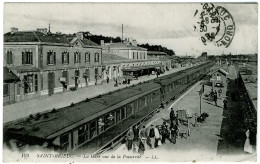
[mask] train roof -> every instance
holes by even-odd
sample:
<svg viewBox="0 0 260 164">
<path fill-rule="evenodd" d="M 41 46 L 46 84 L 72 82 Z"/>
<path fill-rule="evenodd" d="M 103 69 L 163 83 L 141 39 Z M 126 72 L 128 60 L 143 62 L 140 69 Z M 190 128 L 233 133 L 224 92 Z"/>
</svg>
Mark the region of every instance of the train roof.
<svg viewBox="0 0 260 164">
<path fill-rule="evenodd" d="M 161 78 L 157 80 L 157 79 L 154 81 L 162 85 L 167 85 L 171 83 L 176 80 L 181 78 L 187 74 L 191 74 L 195 72 L 200 68 L 202 68 L 200 67 L 204 65 L 200 65 L 198 66 L 197 66 L 190 68 L 180 71 L 174 73 L 167 76 L 161 77 Z"/>
<path fill-rule="evenodd" d="M 6 125 L 7 130 L 13 134 L 25 136 L 29 136 L 38 138 L 43 139 L 51 139 L 57 136 L 73 129 L 104 114 L 120 107 L 136 99 L 137 98 L 154 91 L 159 88 L 160 88 L 160 84 L 149 82 L 144 83 L 126 88 L 113 92 L 90 99 L 70 106 L 55 110 L 29 117 L 25 119 L 15 122 Z"/>
</svg>

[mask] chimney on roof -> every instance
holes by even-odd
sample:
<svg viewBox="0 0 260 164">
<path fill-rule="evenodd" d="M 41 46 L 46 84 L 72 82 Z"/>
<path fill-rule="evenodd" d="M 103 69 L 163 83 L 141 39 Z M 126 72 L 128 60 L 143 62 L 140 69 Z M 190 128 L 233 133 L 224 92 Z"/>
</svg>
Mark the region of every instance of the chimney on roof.
<svg viewBox="0 0 260 164">
<path fill-rule="evenodd" d="M 16 27 L 11 27 L 11 34 L 15 34 L 13 33 L 18 32 L 18 28 Z"/>
<path fill-rule="evenodd" d="M 83 40 L 84 36 L 83 38 L 83 32 L 77 32 L 76 35 L 77 38 L 81 40 Z"/>
<path fill-rule="evenodd" d="M 48 33 L 52 33 L 50 31 L 50 22 L 49 24 L 49 29 Z"/>
<path fill-rule="evenodd" d="M 104 40 L 101 40 L 100 43 L 100 44 L 103 48 L 105 45 Z"/>
<path fill-rule="evenodd" d="M 137 46 L 137 42 L 134 38 L 134 41 L 133 39 L 131 43 L 133 46 Z"/>
</svg>

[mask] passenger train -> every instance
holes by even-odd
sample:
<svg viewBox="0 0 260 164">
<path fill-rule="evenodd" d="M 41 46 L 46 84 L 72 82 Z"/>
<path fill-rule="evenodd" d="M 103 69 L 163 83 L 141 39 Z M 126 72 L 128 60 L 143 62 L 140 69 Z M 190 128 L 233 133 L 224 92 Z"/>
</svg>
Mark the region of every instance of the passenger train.
<svg viewBox="0 0 260 164">
<path fill-rule="evenodd" d="M 21 149 L 29 145 L 32 146 L 38 145 L 44 149 L 51 149 L 57 151 L 81 152 L 93 154 L 97 154 L 107 150 L 121 142 L 129 128 L 134 125 L 139 125 L 150 117 L 161 104 L 173 100 L 209 72 L 209 68 L 213 66 L 213 63 L 207 62 L 178 72 L 160 77 L 150 81 L 135 85 L 90 99 L 59 109 L 54 109 L 47 112 L 31 115 L 23 119 L 4 124 L 4 144 L 10 148 L 17 147 Z"/>
</svg>

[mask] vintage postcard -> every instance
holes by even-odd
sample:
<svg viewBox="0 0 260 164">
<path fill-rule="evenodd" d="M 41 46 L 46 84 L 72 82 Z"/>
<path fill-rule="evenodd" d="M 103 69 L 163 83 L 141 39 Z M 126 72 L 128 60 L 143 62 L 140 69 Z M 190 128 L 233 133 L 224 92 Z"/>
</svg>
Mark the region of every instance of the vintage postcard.
<svg viewBox="0 0 260 164">
<path fill-rule="evenodd" d="M 100 3 L 46 2 L 35 3 L 29 2 L 5 2 L 3 14 L 3 118 L 3 162 L 109 162 L 220 162 L 257 161 L 257 134 L 258 28 L 258 2 L 246 2 L 225 3 L 217 2 L 176 3 L 164 2 L 120 3 L 104 2 Z"/>
</svg>

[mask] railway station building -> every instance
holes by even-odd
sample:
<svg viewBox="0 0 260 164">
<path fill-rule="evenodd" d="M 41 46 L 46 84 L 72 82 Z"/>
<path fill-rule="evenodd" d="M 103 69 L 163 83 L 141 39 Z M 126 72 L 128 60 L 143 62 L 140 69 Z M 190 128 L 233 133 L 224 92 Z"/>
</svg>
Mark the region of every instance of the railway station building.
<svg viewBox="0 0 260 164">
<path fill-rule="evenodd" d="M 26 100 L 45 95 L 50 95 L 61 92 L 65 92 L 71 89 L 74 89 L 78 87 L 84 87 L 95 84 L 97 80 L 102 80 L 102 63 L 102 48 L 97 44 L 87 39 L 83 38 L 83 34 L 79 32 L 79 33 L 73 35 L 57 34 L 52 33 L 50 31 L 40 29 L 35 31 L 20 31 L 16 28 L 12 28 L 10 32 L 4 34 L 4 67 L 6 67 L 16 75 L 20 80 L 17 85 L 14 98 L 16 102 Z"/>
<path fill-rule="evenodd" d="M 106 75 L 103 76 L 108 77 L 111 79 L 119 78 L 121 77 L 127 79 L 131 79 L 146 75 L 155 74 L 155 72 L 160 70 L 162 72 L 171 69 L 171 59 L 166 57 L 167 54 L 163 52 L 155 52 L 161 55 L 157 56 L 149 56 L 149 52 L 147 49 L 137 46 L 136 40 L 131 40 L 127 39 L 121 43 L 104 43 L 104 41 L 101 41 L 103 60 L 104 65 L 106 65 Z"/>
<path fill-rule="evenodd" d="M 126 78 L 126 79 L 130 79 L 132 80 L 134 75 L 142 76 L 144 75 L 151 74 L 156 68 L 159 69 L 162 67 L 161 62 L 157 59 L 136 60 L 125 58 L 124 58 L 112 53 L 102 53 L 103 57 L 103 66 L 104 64 L 106 68 L 106 72 L 104 75 L 105 78 L 114 79 L 112 80 Z M 138 74 L 138 72 L 142 73 L 144 74 Z M 131 75 L 132 72 L 132 77 Z"/>
</svg>

